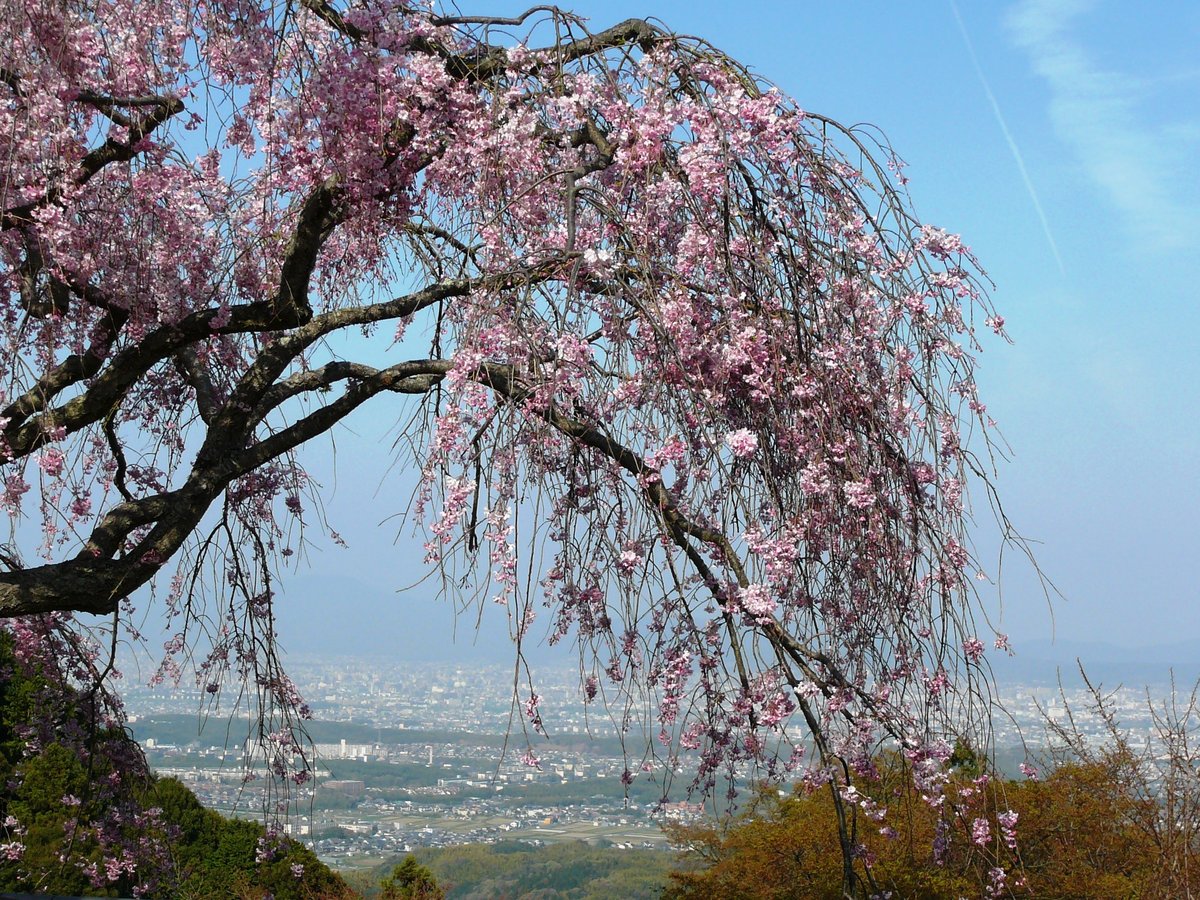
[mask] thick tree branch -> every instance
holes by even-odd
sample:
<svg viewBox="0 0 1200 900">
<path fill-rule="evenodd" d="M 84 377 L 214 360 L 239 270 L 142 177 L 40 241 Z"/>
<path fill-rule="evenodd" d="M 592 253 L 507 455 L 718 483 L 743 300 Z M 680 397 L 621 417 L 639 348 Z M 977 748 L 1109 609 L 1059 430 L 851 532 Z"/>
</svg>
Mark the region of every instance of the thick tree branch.
<svg viewBox="0 0 1200 900">
<path fill-rule="evenodd" d="M 218 390 L 205 370 L 193 344 L 183 348 L 173 356 L 175 367 L 185 381 L 195 392 L 197 409 L 202 420 L 210 426 L 220 407 L 220 401 Z"/>
<path fill-rule="evenodd" d="M 496 26 L 519 26 L 525 23 L 532 14 L 539 12 L 546 12 L 556 16 L 563 16 L 562 11 L 556 6 L 534 6 L 515 17 L 475 16 L 433 16 L 430 21 L 437 27 L 470 24 Z"/>
<path fill-rule="evenodd" d="M 4 67 L 0 67 L 0 83 L 8 86 L 15 96 L 22 99 L 25 95 L 18 75 L 10 69 Z"/>
<path fill-rule="evenodd" d="M 62 427 L 69 434 L 98 421 L 109 411 L 125 392 L 152 368 L 187 346 L 215 335 L 269 331 L 275 327 L 276 319 L 269 305 L 264 302 L 232 308 L 228 321 L 219 326 L 213 324 L 221 310 L 210 309 L 193 313 L 176 323 L 159 328 L 110 359 L 106 368 L 94 378 L 84 393 L 56 407 L 47 409 L 49 401 L 79 379 L 54 378 L 48 381 L 39 401 L 28 406 L 28 413 L 9 422 L 3 431 L 12 459 L 26 455 L 44 444 L 50 430 Z"/>
<path fill-rule="evenodd" d="M 127 588 L 123 574 L 127 566 L 108 560 L 74 561 L 0 573 L 0 617 L 22 616 L 68 609 L 73 611 L 98 614 L 109 614 L 116 608 L 120 600 L 143 582 Z M 70 598 L 70 605 L 64 605 L 64 598 Z"/>
<path fill-rule="evenodd" d="M 258 443 L 193 471 L 186 484 L 178 490 L 124 502 L 108 512 L 93 531 L 83 554 L 64 562 L 0 574 L 0 616 L 26 615 L 61 610 L 70 610 L 103 614 L 115 609 L 119 601 L 147 582 L 190 536 L 213 502 L 233 481 L 324 432 L 380 392 L 425 393 L 453 365 L 449 361 L 425 360 L 402 363 L 382 370 L 358 371 L 365 377 L 346 390 L 343 396 Z M 132 531 L 152 523 L 155 527 L 125 556 L 115 560 L 106 558 L 118 552 Z"/>
<path fill-rule="evenodd" d="M 552 277 L 564 266 L 562 259 L 552 258 L 537 265 L 489 275 L 440 281 L 413 293 L 375 304 L 347 307 L 322 314 L 277 340 L 261 352 L 258 358 L 240 379 L 210 431 L 199 457 L 218 455 L 240 448 L 239 439 L 243 444 L 253 429 L 269 411 L 292 395 L 289 387 L 278 387 L 277 381 L 286 369 L 308 348 L 329 334 L 347 328 L 403 319 L 445 300 L 478 292 L 501 292 L 517 286 L 535 285 Z"/>
<path fill-rule="evenodd" d="M 46 408 L 47 403 L 68 387 L 92 377 L 100 371 L 128 315 L 118 310 L 109 316 L 101 325 L 101 333 L 89 348 L 82 354 L 72 354 L 56 367 L 47 372 L 33 385 L 0 412 L 0 417 L 19 424 Z"/>
<path fill-rule="evenodd" d="M 360 28 L 347 22 L 340 12 L 335 9 L 323 0 L 301 0 L 301 5 L 312 12 L 340 33 L 356 42 L 367 36 Z"/>
<path fill-rule="evenodd" d="M 616 25 L 597 33 L 563 45 L 544 48 L 540 52 L 545 53 L 558 60 L 573 61 L 609 50 L 636 44 L 644 52 L 652 49 L 654 45 L 668 36 L 665 32 L 643 19 L 631 18 Z"/>
<path fill-rule="evenodd" d="M 280 285 L 272 303 L 278 317 L 280 329 L 306 323 L 312 318 L 312 311 L 309 301 L 309 284 L 319 251 L 345 213 L 338 210 L 340 194 L 339 179 L 334 175 L 311 192 L 302 205 L 294 233 L 285 251 L 280 277 Z"/>
<path fill-rule="evenodd" d="M 247 473 L 326 431 L 369 399 L 385 391 L 408 394 L 422 394 L 427 392 L 451 370 L 454 362 L 447 360 L 421 360 L 401 363 L 384 369 L 375 370 L 368 366 L 355 365 L 356 375 L 347 375 L 335 365 L 325 367 L 325 376 L 330 383 L 344 376 L 358 379 L 338 399 L 305 416 L 286 428 L 231 456 L 232 464 L 240 475 Z"/>
</svg>

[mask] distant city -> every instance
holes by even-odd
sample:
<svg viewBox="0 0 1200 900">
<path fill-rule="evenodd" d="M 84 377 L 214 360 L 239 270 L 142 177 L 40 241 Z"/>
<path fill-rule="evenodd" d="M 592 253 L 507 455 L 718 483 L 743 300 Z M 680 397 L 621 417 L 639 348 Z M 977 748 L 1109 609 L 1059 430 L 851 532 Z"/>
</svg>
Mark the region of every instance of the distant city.
<svg viewBox="0 0 1200 900">
<path fill-rule="evenodd" d="M 714 810 L 690 799 L 684 774 L 665 787 L 657 778 L 670 774 L 662 764 L 641 772 L 647 745 L 636 709 L 623 730 L 599 703 L 581 703 L 579 669 L 546 669 L 533 672 L 548 736 L 522 734 L 522 713 L 513 701 L 513 667 L 422 664 L 344 657 L 290 659 L 289 672 L 314 713 L 308 729 L 316 762 L 316 781 L 294 789 L 285 830 L 310 844 L 324 861 L 339 868 L 372 867 L 415 848 L 516 839 L 536 844 L 576 839 L 625 848 L 664 847 L 663 818 L 691 820 Z M 267 791 L 278 784 L 263 776 L 246 782 L 246 758 L 260 746 L 247 714 L 216 709 L 203 718 L 200 714 L 211 697 L 200 691 L 126 683 L 123 690 L 132 729 L 156 772 L 181 778 L 205 805 L 226 814 L 255 818 L 271 815 Z M 1007 714 L 992 717 L 1000 764 L 1012 775 L 1027 746 L 1036 750 L 1045 740 L 1044 714 L 1060 718 L 1069 704 L 1076 726 L 1089 740 L 1102 741 L 1106 725 L 1092 710 L 1086 688 L 1068 681 L 1061 687 L 1043 680 L 1002 684 L 997 701 Z M 1144 744 L 1152 729 L 1145 687 L 1126 687 L 1111 696 L 1111 707 L 1135 744 Z M 1150 697 L 1163 697 L 1169 686 L 1150 687 Z M 630 769 L 639 776 L 627 787 L 621 775 Z M 538 764 L 521 759 L 532 746 Z"/>
</svg>

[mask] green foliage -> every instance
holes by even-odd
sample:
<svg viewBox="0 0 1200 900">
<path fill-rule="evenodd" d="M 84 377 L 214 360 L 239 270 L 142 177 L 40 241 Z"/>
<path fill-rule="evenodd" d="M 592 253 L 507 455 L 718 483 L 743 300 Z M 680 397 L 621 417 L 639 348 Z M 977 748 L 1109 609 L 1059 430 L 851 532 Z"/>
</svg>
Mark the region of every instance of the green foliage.
<svg viewBox="0 0 1200 900">
<path fill-rule="evenodd" d="M 0 858 L 0 890 L 76 895 L 131 895 L 147 873 L 124 874 L 107 888 L 96 888 L 83 870 L 91 864 L 102 869 L 106 858 L 84 823 L 97 821 L 106 807 L 119 800 L 131 812 L 120 825 L 118 846 L 154 846 L 162 850 L 152 896 L 199 900 L 217 897 L 258 898 L 269 896 L 284 900 L 350 896 L 346 884 L 305 847 L 285 837 L 270 835 L 260 823 L 227 819 L 201 805 L 192 792 L 177 780 L 130 772 L 126 760 L 108 755 L 112 750 L 137 751 L 121 732 L 111 729 L 88 729 L 78 714 L 79 694 L 68 685 L 53 685 L 37 673 L 30 674 L 13 659 L 11 636 L 0 630 L 0 822 L 11 816 L 19 823 L 7 837 L 25 845 L 19 859 Z M 72 735 L 77 745 L 95 748 L 86 762 L 67 744 L 39 736 L 37 753 L 28 751 L 36 712 L 45 723 L 48 703 L 54 703 L 51 719 L 54 735 Z"/>
<path fill-rule="evenodd" d="M 537 847 L 521 842 L 509 841 L 490 845 L 464 845 L 433 850 L 418 851 L 415 860 L 427 868 L 444 888 L 446 900 L 499 900 L 517 897 L 550 900 L 650 900 L 658 897 L 664 886 L 672 863 L 671 854 L 663 851 L 623 850 L 593 846 L 579 841 L 558 843 Z"/>
<path fill-rule="evenodd" d="M 227 896 L 248 897 L 274 896 L 278 900 L 304 900 L 308 898 L 349 896 L 349 890 L 340 877 L 317 859 L 311 850 L 288 838 L 269 835 L 260 823 L 226 818 L 202 806 L 191 791 L 175 778 L 158 778 L 143 801 L 161 807 L 165 819 L 179 829 L 176 857 L 179 879 L 176 897 L 196 899 Z"/>
<path fill-rule="evenodd" d="M 63 804 L 63 798 L 69 795 L 87 797 L 88 777 L 77 757 L 59 744 L 51 744 L 40 753 L 13 767 L 14 781 L 4 790 L 4 800 L 0 804 L 4 816 L 12 815 L 26 828 L 22 840 L 26 849 L 19 865 L 10 864 L 0 869 L 0 887 L 7 889 L 32 889 L 59 894 L 95 894 L 88 881 L 77 866 L 64 865 L 59 858 L 67 833 L 65 826 L 74 813 Z M 76 859 L 98 862 L 99 854 L 93 847 L 77 846 Z M 34 878 L 22 877 L 25 872 L 37 873 Z"/>
<path fill-rule="evenodd" d="M 966 778 L 975 779 L 989 769 L 987 758 L 960 738 L 955 744 L 953 751 L 947 763 L 950 770 Z"/>
<path fill-rule="evenodd" d="M 381 882 L 382 896 L 385 900 L 444 900 L 445 892 L 438 884 L 431 871 L 417 862 L 416 858 L 410 855 L 394 868 L 391 874 Z"/>
</svg>

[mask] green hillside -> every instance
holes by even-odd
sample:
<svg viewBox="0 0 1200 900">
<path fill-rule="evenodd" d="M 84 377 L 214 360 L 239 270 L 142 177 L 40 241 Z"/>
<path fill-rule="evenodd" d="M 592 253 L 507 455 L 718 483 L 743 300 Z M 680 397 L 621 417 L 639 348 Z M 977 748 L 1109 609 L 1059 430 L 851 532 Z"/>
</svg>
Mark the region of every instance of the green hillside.
<svg viewBox="0 0 1200 900">
<path fill-rule="evenodd" d="M 418 851 L 415 855 L 420 862 L 429 868 L 446 891 L 447 900 L 499 900 L 518 897 L 534 900 L 651 900 L 658 897 L 677 858 L 676 854 L 668 851 L 628 850 L 593 845 L 582 842 L 567 842 L 537 847 L 521 842 L 503 842 L 491 845 L 469 845 Z M 373 878 L 375 884 L 391 870 L 397 859 L 378 869 Z"/>
</svg>

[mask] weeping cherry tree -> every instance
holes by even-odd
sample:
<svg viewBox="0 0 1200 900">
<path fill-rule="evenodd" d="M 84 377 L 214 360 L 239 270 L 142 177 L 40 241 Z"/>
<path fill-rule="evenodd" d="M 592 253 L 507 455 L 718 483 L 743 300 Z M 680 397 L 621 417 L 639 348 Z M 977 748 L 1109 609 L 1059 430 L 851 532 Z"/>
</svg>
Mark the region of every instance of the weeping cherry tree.
<svg viewBox="0 0 1200 900">
<path fill-rule="evenodd" d="M 0 32 L 0 505 L 13 524 L 0 578 L 0 608 L 24 653 L 85 684 L 109 673 L 108 649 L 82 640 L 81 614 L 103 617 L 112 639 L 135 623 L 151 590 L 172 634 L 164 671 L 216 694 L 242 683 L 259 696 L 262 746 L 279 777 L 306 778 L 290 767 L 302 703 L 275 650 L 276 591 L 306 541 L 327 539 L 319 472 L 305 468 L 305 449 L 357 415 L 396 420 L 395 464 L 419 485 L 406 514 L 423 536 L 426 566 L 450 597 L 506 607 L 518 656 L 539 640 L 578 645 L 581 694 L 625 723 L 636 710 L 655 738 L 631 754 L 625 781 L 662 774 L 709 793 L 749 769 L 834 792 L 850 897 L 870 887 L 869 865 L 856 852 L 854 830 L 887 818 L 855 788 L 883 745 L 901 749 L 923 794 L 936 804 L 955 737 L 987 747 L 988 682 L 984 645 L 1007 646 L 979 612 L 965 487 L 991 495 L 991 428 L 973 377 L 980 333 L 1004 334 L 961 239 L 914 217 L 900 162 L 880 136 L 803 109 L 708 43 L 637 19 L 599 30 L 561 9 L 540 6 L 512 18 L 441 14 L 407 0 L 4 0 Z M 535 682 L 519 678 L 516 700 L 533 765 L 543 713 Z"/>
</svg>

